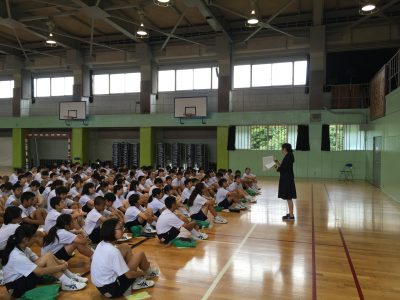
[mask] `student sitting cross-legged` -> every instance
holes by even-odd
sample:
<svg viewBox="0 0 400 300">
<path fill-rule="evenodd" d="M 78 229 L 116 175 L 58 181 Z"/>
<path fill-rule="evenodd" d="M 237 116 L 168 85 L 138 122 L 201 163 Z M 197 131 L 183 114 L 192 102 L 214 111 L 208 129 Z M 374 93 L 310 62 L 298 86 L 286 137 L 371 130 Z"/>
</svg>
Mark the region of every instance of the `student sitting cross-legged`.
<svg viewBox="0 0 400 300">
<path fill-rule="evenodd" d="M 223 178 L 218 181 L 219 187 L 216 194 L 216 201 L 218 206 L 227 209 L 232 208 L 243 209 L 247 208 L 245 206 L 241 205 L 240 200 L 240 199 L 236 193 L 232 192 L 230 192 L 226 189 L 228 186 L 227 179 Z"/>
<path fill-rule="evenodd" d="M 61 289 L 65 291 L 74 291 L 83 289 L 87 284 L 79 281 L 85 281 L 86 279 L 78 276 L 68 270 L 68 263 L 57 259 L 53 254 L 49 253 L 39 257 L 28 247 L 30 240 L 35 233 L 33 228 L 28 225 L 21 225 L 16 229 L 15 234 L 10 236 L 2 258 L 4 281 L 9 294 L 15 298 L 20 298 L 26 292 L 36 287 L 36 285 L 41 284 L 42 280 L 40 276 L 45 275 L 51 275 L 57 278 L 61 281 Z"/>
<path fill-rule="evenodd" d="M 133 226 L 144 226 L 144 232 L 149 233 L 153 232 L 151 225 L 155 226 L 157 218 L 153 213 L 152 209 L 149 206 L 147 209 L 142 206 L 144 200 L 137 194 L 132 194 L 129 198 L 129 202 L 130 206 L 127 210 L 124 217 L 125 227 L 129 229 Z"/>
<path fill-rule="evenodd" d="M 42 256 L 43 255 L 48 252 L 53 253 L 55 257 L 62 260 L 67 261 L 71 258 L 72 253 L 76 250 L 85 256 L 91 257 L 93 253 L 92 249 L 88 245 L 88 241 L 85 237 L 81 235 L 77 235 L 69 231 L 73 228 L 72 224 L 73 220 L 72 216 L 68 214 L 61 214 L 57 219 L 55 225 L 49 230 L 48 234 L 44 237 L 43 242 L 43 246 L 41 252 Z"/>
<path fill-rule="evenodd" d="M 91 267 L 91 279 L 93 283 L 97 288 L 101 294 L 107 297 L 116 297 L 127 296 L 131 294 L 132 290 L 136 290 L 150 287 L 154 285 L 154 282 L 148 279 L 158 276 L 159 272 L 158 268 L 152 268 L 144 253 L 133 253 L 129 245 L 125 244 L 121 244 L 115 247 L 114 243 L 123 236 L 124 226 L 116 219 L 111 219 L 104 222 L 101 228 L 100 233 L 101 241 L 97 246 L 92 258 Z"/>
<path fill-rule="evenodd" d="M 204 240 L 208 238 L 207 234 L 198 232 L 195 228 L 196 224 L 194 221 L 190 222 L 184 217 L 180 218 L 174 213 L 178 208 L 177 202 L 175 196 L 170 196 L 165 199 L 165 204 L 166 208 L 161 214 L 157 221 L 156 229 L 157 231 L 157 235 L 161 242 L 167 244 L 177 237 L 184 238 L 189 238 L 200 239 Z"/>
<path fill-rule="evenodd" d="M 37 230 L 39 226 L 39 225 L 43 225 L 47 214 L 45 210 L 41 208 L 36 209 L 33 205 L 35 201 L 35 194 L 31 192 L 24 192 L 21 196 L 21 204 L 19 207 L 22 211 L 22 223 L 29 224 L 35 228 Z"/>
</svg>

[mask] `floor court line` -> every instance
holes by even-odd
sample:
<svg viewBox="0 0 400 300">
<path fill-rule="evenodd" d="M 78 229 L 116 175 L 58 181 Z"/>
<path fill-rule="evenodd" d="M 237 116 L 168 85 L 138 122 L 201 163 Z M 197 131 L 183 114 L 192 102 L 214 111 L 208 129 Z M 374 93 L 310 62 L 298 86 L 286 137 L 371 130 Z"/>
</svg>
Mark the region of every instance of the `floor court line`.
<svg viewBox="0 0 400 300">
<path fill-rule="evenodd" d="M 311 211 L 312 217 L 312 299 L 315 300 L 317 299 L 317 295 L 316 276 L 316 265 L 315 236 L 314 216 L 314 205 L 313 188 L 313 184 L 311 184 L 311 207 L 312 213 Z"/>
<path fill-rule="evenodd" d="M 236 256 L 236 255 L 241 249 L 248 239 L 249 237 L 253 232 L 257 225 L 258 224 L 254 224 L 246 235 L 241 242 L 233 255 L 231 255 L 229 259 L 226 263 L 222 269 L 218 274 L 206 292 L 201 299 L 202 300 L 207 300 L 218 284 L 228 269 L 231 265 Z"/>
</svg>

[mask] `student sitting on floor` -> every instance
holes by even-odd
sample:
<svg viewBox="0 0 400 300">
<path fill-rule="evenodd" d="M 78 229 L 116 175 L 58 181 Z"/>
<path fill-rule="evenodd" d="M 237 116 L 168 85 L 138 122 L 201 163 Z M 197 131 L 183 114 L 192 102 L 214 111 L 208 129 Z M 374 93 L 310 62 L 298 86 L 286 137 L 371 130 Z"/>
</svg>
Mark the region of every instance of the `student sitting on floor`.
<svg viewBox="0 0 400 300">
<path fill-rule="evenodd" d="M 182 192 L 181 196 L 181 200 L 183 204 L 186 204 L 188 199 L 189 199 L 190 195 L 191 194 L 193 190 L 192 188 L 193 184 L 191 179 L 185 179 L 184 186 L 185 184 L 185 187 Z"/>
<path fill-rule="evenodd" d="M 83 211 L 87 213 L 88 213 L 93 209 L 94 205 L 94 199 L 96 196 L 94 183 L 85 183 L 82 189 L 82 195 L 79 200 L 79 204 L 80 204 Z"/>
<path fill-rule="evenodd" d="M 219 189 L 217 190 L 216 197 L 216 201 L 218 206 L 223 208 L 226 209 L 232 208 L 245 209 L 246 207 L 242 205 L 241 206 L 240 199 L 234 192 L 230 192 L 226 189 L 228 186 L 227 180 L 225 178 L 221 178 L 218 183 L 219 185 Z"/>
<path fill-rule="evenodd" d="M 72 224 L 73 219 L 71 215 L 67 214 L 61 214 L 57 219 L 55 225 L 49 230 L 48 234 L 44 237 L 43 242 L 43 246 L 41 250 L 41 254 L 43 255 L 48 252 L 53 253 L 55 257 L 61 260 L 68 261 L 72 257 L 72 253 L 76 250 L 85 256 L 91 257 L 93 253 L 92 249 L 88 245 L 88 240 L 84 236 L 75 234 L 69 231 L 73 229 Z"/>
<path fill-rule="evenodd" d="M 26 292 L 36 287 L 36 285 L 41 284 L 42 280 L 40 276 L 45 275 L 51 275 L 57 278 L 61 281 L 61 289 L 65 291 L 73 291 L 80 290 L 86 287 L 86 283 L 80 281 L 88 280 L 73 273 L 68 270 L 68 263 L 57 259 L 53 254 L 49 253 L 39 258 L 28 246 L 33 235 L 34 231 L 32 227 L 27 225 L 22 225 L 16 229 L 15 234 L 10 236 L 7 243 L 2 260 L 3 268 L 4 280 L 8 293 L 15 298 L 20 298 Z"/>
<path fill-rule="evenodd" d="M 104 195 L 104 197 L 106 205 L 106 210 L 110 211 L 111 212 L 122 222 L 124 221 L 124 214 L 118 209 L 113 206 L 115 205 L 113 205 L 116 200 L 116 195 L 110 192 Z"/>
<path fill-rule="evenodd" d="M 41 208 L 37 208 L 37 210 L 33 205 L 33 204 L 35 200 L 35 194 L 31 192 L 24 192 L 21 196 L 21 204 L 19 207 L 22 211 L 22 223 L 33 225 L 36 229 L 40 226 L 38 225 L 43 225 L 47 214 L 45 210 Z"/>
<path fill-rule="evenodd" d="M 21 185 L 18 183 L 17 183 L 12 186 L 12 193 L 7 199 L 5 205 L 6 208 L 12 205 L 17 206 L 21 205 L 20 204 L 20 198 L 23 190 Z"/>
<path fill-rule="evenodd" d="M 234 181 L 231 183 L 227 189 L 228 189 L 228 191 L 237 193 L 238 194 L 240 198 L 244 198 L 251 202 L 251 203 L 255 203 L 256 202 L 255 198 L 251 196 L 244 190 L 242 185 L 241 182 L 241 176 L 239 175 L 235 175 L 234 177 Z"/>
<path fill-rule="evenodd" d="M 161 242 L 167 244 L 177 237 L 184 238 L 191 238 L 192 235 L 196 239 L 200 239 L 204 240 L 208 238 L 207 234 L 198 232 L 195 228 L 196 224 L 194 221 L 190 222 L 184 220 L 178 217 L 174 212 L 178 207 L 177 202 L 175 197 L 170 196 L 165 199 L 165 204 L 166 208 L 161 214 L 158 220 L 156 225 L 157 235 Z"/>
<path fill-rule="evenodd" d="M 122 237 L 124 228 L 122 224 L 116 219 L 112 219 L 104 222 L 100 230 L 101 241 L 97 246 L 92 258 L 91 267 L 91 279 L 94 284 L 102 295 L 110 298 L 128 296 L 132 293 L 132 290 L 137 290 L 154 286 L 154 282 L 146 279 L 157 277 L 160 271 L 156 268 L 152 268 L 144 253 L 143 252 L 133 253 L 129 245 L 125 244 L 114 246 L 114 242 Z"/>
<path fill-rule="evenodd" d="M 89 212 L 85 221 L 85 224 L 83 228 L 85 232 L 91 240 L 93 244 L 98 244 L 100 241 L 100 228 L 102 223 L 111 218 L 114 218 L 114 214 L 105 209 L 105 201 L 104 197 L 99 196 L 94 199 L 94 208 Z"/>
<path fill-rule="evenodd" d="M 177 172 L 176 177 L 177 178 L 173 179 L 171 184 L 174 189 L 179 194 L 177 195 L 181 195 L 184 188 L 185 188 L 184 181 L 185 183 L 185 179 L 183 177 L 183 173 L 184 172 L 181 171 Z"/>
<path fill-rule="evenodd" d="M 161 203 L 161 199 L 163 199 L 163 194 L 161 190 L 157 188 L 154 188 L 152 192 L 152 196 L 149 197 L 147 207 L 151 208 L 154 215 L 158 217 L 159 217 L 161 213 L 165 208 L 165 205 L 162 201 Z"/>
<path fill-rule="evenodd" d="M 124 217 L 125 227 L 129 229 L 133 226 L 145 226 L 144 232 L 149 233 L 154 232 L 150 224 L 155 225 L 157 219 L 153 214 L 152 210 L 150 207 L 146 209 L 142 205 L 142 200 L 138 194 L 134 194 L 129 197 L 129 202 L 130 206 L 127 210 Z"/>
<path fill-rule="evenodd" d="M 113 206 L 117 209 L 124 213 L 126 212 L 126 208 L 123 205 L 123 203 L 125 199 L 123 195 L 124 193 L 124 189 L 122 185 L 115 185 L 113 189 L 113 191 L 116 197 L 116 199 L 113 203 Z"/>
<path fill-rule="evenodd" d="M 228 221 L 218 215 L 214 208 L 213 200 L 208 200 L 203 197 L 206 188 L 203 183 L 198 183 L 192 193 L 188 200 L 189 212 L 192 219 L 196 220 L 205 221 L 209 218 L 207 218 L 208 210 L 214 217 L 214 223 L 226 224 Z"/>
<path fill-rule="evenodd" d="M 79 200 L 81 196 L 83 184 L 83 181 L 79 175 L 75 175 L 74 177 L 73 175 L 74 182 L 71 187 L 69 191 L 69 194 L 72 200 L 76 201 L 80 201 Z"/>
</svg>

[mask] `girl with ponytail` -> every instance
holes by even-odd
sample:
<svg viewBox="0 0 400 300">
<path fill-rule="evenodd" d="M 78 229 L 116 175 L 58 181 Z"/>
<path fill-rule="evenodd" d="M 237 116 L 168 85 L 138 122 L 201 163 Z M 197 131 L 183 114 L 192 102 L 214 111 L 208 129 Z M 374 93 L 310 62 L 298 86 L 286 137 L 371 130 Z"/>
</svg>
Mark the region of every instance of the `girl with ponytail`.
<svg viewBox="0 0 400 300">
<path fill-rule="evenodd" d="M 191 219 L 205 221 L 208 219 L 207 215 L 209 211 L 214 217 L 214 222 L 221 224 L 226 224 L 228 221 L 218 215 L 214 208 L 214 201 L 205 197 L 204 194 L 206 190 L 206 186 L 201 182 L 196 184 L 195 188 L 191 194 L 188 200 L 189 211 Z"/>
<path fill-rule="evenodd" d="M 16 230 L 14 234 L 9 237 L 2 259 L 4 279 L 5 284 L 9 294 L 15 298 L 20 298 L 25 292 L 30 290 L 42 283 L 41 276 L 46 275 L 51 275 L 57 278 L 61 281 L 61 289 L 65 291 L 74 291 L 83 289 L 86 285 L 87 279 L 78 276 L 68 270 L 68 263 L 57 259 L 53 254 L 49 253 L 39 258 L 28 246 L 35 232 L 31 226 L 27 225 L 21 225 Z"/>
<path fill-rule="evenodd" d="M 57 258 L 61 260 L 68 261 L 72 257 L 72 253 L 76 250 L 85 256 L 90 257 L 93 255 L 93 250 L 89 248 L 87 239 L 83 236 L 72 233 L 69 230 L 73 229 L 73 217 L 69 214 L 61 214 L 57 219 L 55 226 L 53 226 L 43 240 L 43 246 L 41 252 L 42 255 L 49 252 L 53 254 Z"/>
</svg>

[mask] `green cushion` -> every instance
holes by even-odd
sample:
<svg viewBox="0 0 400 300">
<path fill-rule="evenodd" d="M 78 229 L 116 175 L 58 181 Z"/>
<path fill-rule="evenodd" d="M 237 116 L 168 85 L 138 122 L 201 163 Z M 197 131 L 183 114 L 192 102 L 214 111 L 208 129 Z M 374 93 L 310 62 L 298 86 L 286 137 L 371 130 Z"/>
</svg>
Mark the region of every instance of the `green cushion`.
<svg viewBox="0 0 400 300">
<path fill-rule="evenodd" d="M 60 285 L 53 284 L 55 285 L 47 285 L 38 287 L 26 292 L 22 297 L 21 299 L 26 300 L 38 300 L 36 299 L 45 300 L 52 300 L 56 298 L 58 294 Z"/>
<path fill-rule="evenodd" d="M 196 242 L 195 240 L 187 241 L 183 241 L 179 238 L 175 238 L 171 243 L 176 247 L 181 248 L 195 248 L 196 246 Z"/>
<path fill-rule="evenodd" d="M 200 227 L 205 228 L 209 228 L 210 223 L 206 221 L 196 220 L 194 220 Z"/>
<path fill-rule="evenodd" d="M 217 205 L 218 206 L 214 206 L 215 211 L 217 212 L 221 212 L 223 209 L 223 208 Z"/>
<path fill-rule="evenodd" d="M 245 191 L 251 196 L 255 196 L 256 194 L 257 193 L 252 190 L 248 189 Z"/>
<path fill-rule="evenodd" d="M 44 275 L 42 276 L 42 280 L 43 280 L 45 284 L 49 284 L 53 283 L 57 281 L 57 278 L 54 277 L 50 275 Z"/>
<path fill-rule="evenodd" d="M 134 226 L 130 227 L 130 230 L 134 238 L 135 237 L 140 237 L 142 232 L 142 226 L 138 225 L 136 226 Z"/>
</svg>

